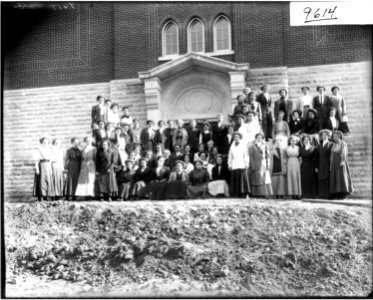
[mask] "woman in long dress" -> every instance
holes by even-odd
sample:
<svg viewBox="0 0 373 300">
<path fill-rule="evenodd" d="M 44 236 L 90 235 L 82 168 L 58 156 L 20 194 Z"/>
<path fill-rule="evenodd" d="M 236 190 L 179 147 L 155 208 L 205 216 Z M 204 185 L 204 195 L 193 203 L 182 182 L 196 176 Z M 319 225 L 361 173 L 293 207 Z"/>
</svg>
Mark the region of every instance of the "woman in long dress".
<svg viewBox="0 0 373 300">
<path fill-rule="evenodd" d="M 125 161 L 126 169 L 122 170 L 117 173 L 117 182 L 119 191 L 118 192 L 118 200 L 120 201 L 127 200 L 130 198 L 134 175 L 135 175 L 135 169 L 133 168 L 134 164 L 133 160 L 129 159 Z"/>
<path fill-rule="evenodd" d="M 248 176 L 249 160 L 248 149 L 245 143 L 242 142 L 242 133 L 235 132 L 233 136 L 234 141 L 231 146 L 229 151 L 228 158 L 228 167 L 231 173 L 230 179 L 229 192 L 231 196 L 236 197 L 244 197 L 248 198 L 250 191 L 250 186 Z"/>
<path fill-rule="evenodd" d="M 72 147 L 67 150 L 65 162 L 65 168 L 67 176 L 64 187 L 64 195 L 66 198 L 68 201 L 71 196 L 73 201 L 76 199 L 75 194 L 78 183 L 78 180 L 81 166 L 81 162 L 82 158 L 80 149 L 78 147 L 80 143 L 78 138 L 71 138 Z"/>
<path fill-rule="evenodd" d="M 302 198 L 316 198 L 317 194 L 317 175 L 316 171 L 317 169 L 316 158 L 317 152 L 317 148 L 311 145 L 310 137 L 307 135 L 303 135 L 302 140 L 303 146 L 300 147 L 301 167 L 301 172 L 302 194 Z"/>
<path fill-rule="evenodd" d="M 333 134 L 333 141 L 334 143 L 331 149 L 330 179 L 330 190 L 329 188 L 330 196 L 334 199 L 345 199 L 349 194 L 353 192 L 353 188 L 347 160 L 347 156 L 348 152 L 347 145 L 345 141 L 343 141 L 343 133 L 340 131 L 334 131 Z"/>
<path fill-rule="evenodd" d="M 282 198 L 287 195 L 287 185 L 286 178 L 287 164 L 285 150 L 281 146 L 281 139 L 274 139 L 274 147 L 271 152 L 271 164 L 270 162 L 271 179 L 273 194 L 277 198 Z"/>
<path fill-rule="evenodd" d="M 39 201 L 47 200 L 47 197 L 54 197 L 53 177 L 52 172 L 50 147 L 49 146 L 49 139 L 44 137 L 39 140 L 40 145 L 36 151 L 34 152 L 33 159 L 35 163 L 35 172 L 34 189 L 33 194 L 37 197 Z"/>
<path fill-rule="evenodd" d="M 165 194 L 165 199 L 186 199 L 187 197 L 187 185 L 189 180 L 189 176 L 188 175 L 184 170 L 184 164 L 181 160 L 177 160 L 175 163 L 175 170 L 171 173 L 169 177 L 169 181 Z"/>
<path fill-rule="evenodd" d="M 208 189 L 209 193 L 213 196 L 223 195 L 227 197 L 229 196 L 229 188 L 228 184 L 230 177 L 230 173 L 227 165 L 225 164 L 224 164 L 222 155 L 218 154 L 216 158 L 216 165 L 213 167 L 212 172 L 212 181 L 208 183 Z"/>
<path fill-rule="evenodd" d="M 320 131 L 321 140 L 320 144 L 318 148 L 317 158 L 318 178 L 318 197 L 324 199 L 329 198 L 329 185 L 330 169 L 330 165 L 331 149 L 333 144 L 328 139 L 331 138 L 332 132 L 329 130 L 325 129 Z"/>
<path fill-rule="evenodd" d="M 270 165 L 270 160 L 268 148 L 264 142 L 265 137 L 262 133 L 258 133 L 255 137 L 255 143 L 249 147 L 250 166 L 249 169 L 249 177 L 251 192 L 253 196 L 266 198 L 265 197 L 273 194 L 272 190 L 270 176 L 269 171 Z"/>
<path fill-rule="evenodd" d="M 149 191 L 149 195 L 150 199 L 155 200 L 164 200 L 165 198 L 165 194 L 167 187 L 170 173 L 170 169 L 169 168 L 164 166 L 164 162 L 165 160 L 163 156 L 158 156 L 156 160 L 156 167 L 152 169 L 151 168 L 150 176 L 151 180 L 148 187 Z"/>
<path fill-rule="evenodd" d="M 140 158 L 139 162 L 139 166 L 134 176 L 133 181 L 134 182 L 133 187 L 131 194 L 131 196 L 138 200 L 139 199 L 147 198 L 148 197 L 147 192 L 147 188 L 146 188 L 151 178 L 150 175 L 150 168 L 147 166 L 147 162 L 146 158 Z"/>
<path fill-rule="evenodd" d="M 116 196 L 118 192 L 118 189 L 114 169 L 115 165 L 115 161 L 114 152 L 109 147 L 109 141 L 105 140 L 102 144 L 101 148 L 97 152 L 96 156 L 97 172 L 96 171 L 97 179 L 97 186 L 99 195 L 102 202 L 106 197 L 108 201 L 112 201 L 112 197 Z"/>
<path fill-rule="evenodd" d="M 283 111 L 279 111 L 275 124 L 273 125 L 273 129 L 272 136 L 276 139 L 282 140 L 281 141 L 281 145 L 282 149 L 286 149 L 288 139 L 290 135 L 290 132 L 289 127 L 287 122 L 283 120 L 285 114 Z"/>
<path fill-rule="evenodd" d="M 285 151 L 287 159 L 287 191 L 289 196 L 292 196 L 293 199 L 300 199 L 302 194 L 301 179 L 300 165 L 299 158 L 299 148 L 296 144 L 299 140 L 297 136 L 292 135 L 289 139 L 290 144 Z"/>
<path fill-rule="evenodd" d="M 86 144 L 85 148 L 81 152 L 82 156 L 82 160 L 80 172 L 78 180 L 78 183 L 75 195 L 79 197 L 84 197 L 88 200 L 94 198 L 95 194 L 95 190 L 94 189 L 95 185 L 96 169 L 96 161 L 97 149 L 93 146 L 92 142 L 92 138 L 88 136 L 84 138 L 85 145 Z"/>
<path fill-rule="evenodd" d="M 260 103 L 261 107 L 262 117 L 262 129 L 265 136 L 266 142 L 267 140 L 272 138 L 273 113 L 272 100 L 269 92 L 270 88 L 269 85 L 265 85 L 261 87 L 262 93 L 258 96 L 257 100 L 259 104 Z"/>
<path fill-rule="evenodd" d="M 53 184 L 55 200 L 59 200 L 63 195 L 64 180 L 63 175 L 64 164 L 63 163 L 63 152 L 61 148 L 60 149 L 61 144 L 61 140 L 59 139 L 54 139 L 52 142 L 51 156 L 51 160 Z"/>
<path fill-rule="evenodd" d="M 202 161 L 198 160 L 196 161 L 195 162 L 195 168 L 189 175 L 189 183 L 187 187 L 187 196 L 189 199 L 202 197 L 203 198 L 207 197 L 208 192 L 207 185 L 210 179 L 210 177 L 206 169 L 203 168 L 203 166 Z"/>
</svg>

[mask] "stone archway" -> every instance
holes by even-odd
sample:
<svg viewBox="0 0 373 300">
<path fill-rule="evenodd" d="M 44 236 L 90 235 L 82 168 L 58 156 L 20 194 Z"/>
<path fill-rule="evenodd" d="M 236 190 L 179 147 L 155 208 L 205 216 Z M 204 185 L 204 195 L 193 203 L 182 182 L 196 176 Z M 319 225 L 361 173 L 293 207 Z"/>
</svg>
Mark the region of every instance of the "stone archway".
<svg viewBox="0 0 373 300">
<path fill-rule="evenodd" d="M 206 119 L 215 118 L 217 113 L 230 114 L 232 110 L 232 106 L 236 104 L 236 99 L 237 94 L 242 93 L 249 67 L 248 64 L 238 64 L 200 54 L 189 53 L 165 64 L 157 67 L 149 71 L 139 73 L 139 78 L 143 80 L 146 102 L 147 118 L 155 121 L 180 118 L 185 119 L 197 118 L 200 119 Z"/>
</svg>

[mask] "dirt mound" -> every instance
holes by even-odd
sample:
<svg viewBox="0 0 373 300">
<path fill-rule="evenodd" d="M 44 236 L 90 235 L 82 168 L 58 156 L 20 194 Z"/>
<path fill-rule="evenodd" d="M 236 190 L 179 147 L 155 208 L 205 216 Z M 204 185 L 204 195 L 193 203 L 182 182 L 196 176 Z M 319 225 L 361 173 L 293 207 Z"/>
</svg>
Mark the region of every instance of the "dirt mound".
<svg viewBox="0 0 373 300">
<path fill-rule="evenodd" d="M 330 206 L 279 201 L 232 200 L 212 200 L 194 201 L 119 203 L 65 203 L 7 204 L 5 212 L 5 234 L 7 266 L 7 293 L 12 294 L 16 289 L 19 296 L 26 285 L 18 279 L 37 278 L 46 283 L 45 289 L 50 289 L 49 295 L 86 296 L 109 295 L 116 296 L 225 296 L 366 296 L 372 289 L 372 237 L 370 208 Z M 34 287 L 32 295 L 48 296 L 48 291 L 43 292 Z M 58 286 L 57 282 L 64 282 L 61 293 L 51 287 Z"/>
</svg>

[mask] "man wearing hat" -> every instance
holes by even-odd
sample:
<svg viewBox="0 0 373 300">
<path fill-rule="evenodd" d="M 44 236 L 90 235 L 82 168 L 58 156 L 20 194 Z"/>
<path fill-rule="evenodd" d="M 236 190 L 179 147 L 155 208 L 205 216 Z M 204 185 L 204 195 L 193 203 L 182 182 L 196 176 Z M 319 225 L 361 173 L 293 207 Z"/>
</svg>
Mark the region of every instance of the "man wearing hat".
<svg viewBox="0 0 373 300">
<path fill-rule="evenodd" d="M 305 120 L 307 113 L 309 108 L 313 108 L 313 97 L 310 95 L 309 94 L 310 88 L 306 86 L 305 86 L 301 88 L 301 90 L 303 94 L 300 98 L 299 101 L 299 109 L 301 112 L 301 114 Z"/>
<path fill-rule="evenodd" d="M 323 130 L 325 121 L 328 117 L 329 111 L 332 106 L 332 103 L 329 97 L 330 96 L 325 95 L 325 87 L 323 86 L 318 86 L 316 90 L 319 94 L 313 98 L 313 107 L 317 112 L 318 117 L 319 121 L 319 126 L 321 130 L 322 128 Z"/>
</svg>

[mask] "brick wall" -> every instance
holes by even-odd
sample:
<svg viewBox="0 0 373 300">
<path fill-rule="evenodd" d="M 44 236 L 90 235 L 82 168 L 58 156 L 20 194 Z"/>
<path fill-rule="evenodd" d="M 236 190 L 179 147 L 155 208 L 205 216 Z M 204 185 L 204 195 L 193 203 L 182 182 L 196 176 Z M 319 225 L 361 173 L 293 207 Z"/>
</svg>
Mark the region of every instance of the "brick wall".
<svg viewBox="0 0 373 300">
<path fill-rule="evenodd" d="M 232 46 L 235 53 L 221 58 L 240 63 L 249 61 L 251 68 L 263 68 L 285 66 L 292 67 L 364 61 L 369 61 L 372 57 L 372 27 L 352 25 L 289 27 L 289 2 L 210 2 L 200 3 L 192 2 L 184 3 L 126 2 L 104 3 L 76 3 L 76 9 L 58 11 L 22 10 L 2 9 L 2 23 L 4 28 L 15 28 L 5 35 L 3 45 L 5 56 L 5 89 L 11 89 L 102 82 L 118 79 L 136 78 L 139 72 L 151 69 L 163 63 L 157 59 L 161 56 L 161 35 L 162 27 L 168 19 L 174 20 L 179 26 L 180 55 L 187 53 L 187 26 L 192 17 L 198 17 L 205 23 L 205 52 L 213 52 L 213 22 L 219 14 L 225 14 L 232 22 Z"/>
</svg>

